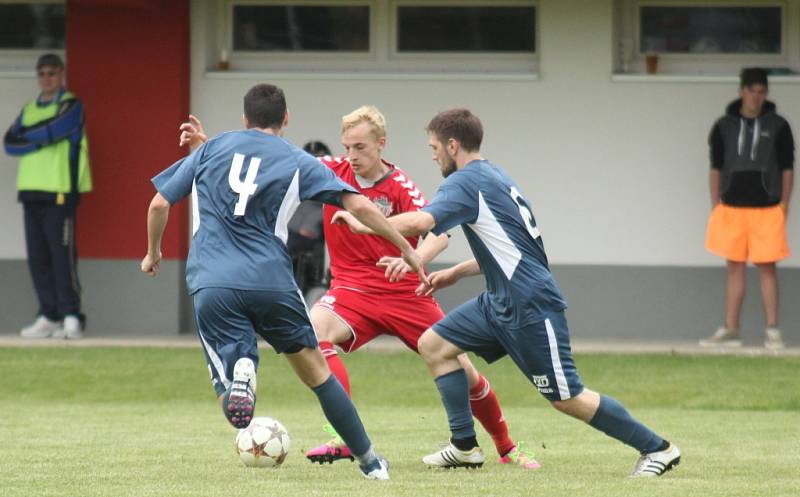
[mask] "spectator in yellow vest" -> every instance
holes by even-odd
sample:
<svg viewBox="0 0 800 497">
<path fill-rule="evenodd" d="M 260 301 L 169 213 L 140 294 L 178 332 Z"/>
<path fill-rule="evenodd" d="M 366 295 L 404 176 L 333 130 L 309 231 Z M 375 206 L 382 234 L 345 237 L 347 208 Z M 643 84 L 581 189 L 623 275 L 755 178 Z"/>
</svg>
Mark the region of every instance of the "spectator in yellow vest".
<svg viewBox="0 0 800 497">
<path fill-rule="evenodd" d="M 39 302 L 38 314 L 34 322 L 20 331 L 25 338 L 81 338 L 86 317 L 81 312 L 80 289 L 77 273 L 77 256 L 75 240 L 75 220 L 80 194 L 91 190 L 92 182 L 89 165 L 87 141 L 84 129 L 84 112 L 81 102 L 64 87 L 64 63 L 57 54 L 44 54 L 37 60 L 36 68 L 41 92 L 36 99 L 28 102 L 5 134 L 4 145 L 7 154 L 20 157 L 17 183 L 18 199 L 23 205 L 28 264 Z"/>
</svg>

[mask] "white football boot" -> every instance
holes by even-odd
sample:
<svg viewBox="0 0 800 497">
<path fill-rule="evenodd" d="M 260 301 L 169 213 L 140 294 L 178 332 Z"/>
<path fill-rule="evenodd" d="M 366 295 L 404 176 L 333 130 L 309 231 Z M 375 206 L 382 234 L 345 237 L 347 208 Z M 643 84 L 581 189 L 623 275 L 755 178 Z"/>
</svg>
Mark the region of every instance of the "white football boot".
<svg viewBox="0 0 800 497">
<path fill-rule="evenodd" d="M 44 316 L 38 316 L 36 320 L 31 324 L 27 326 L 20 331 L 20 335 L 25 338 L 50 338 L 56 331 L 60 329 L 60 323 L 57 321 L 52 321 Z"/>
<path fill-rule="evenodd" d="M 422 462 L 430 467 L 447 469 L 460 467 L 471 468 L 478 468 L 483 465 L 485 458 L 481 448 L 477 446 L 467 451 L 462 451 L 457 448 L 451 443 L 439 451 L 435 453 L 423 457 Z"/>
<path fill-rule="evenodd" d="M 254 363 L 251 359 L 244 357 L 237 360 L 234 366 L 233 379 L 231 385 L 225 395 L 223 406 L 226 417 L 233 426 L 240 429 L 246 428 L 250 423 L 252 419 L 254 411 L 256 399 L 256 372 Z"/>
<path fill-rule="evenodd" d="M 675 444 L 670 444 L 668 448 L 664 450 L 642 455 L 639 459 L 631 475 L 633 477 L 653 477 L 660 476 L 672 469 L 680 463 L 681 454 L 679 449 Z"/>
<path fill-rule="evenodd" d="M 363 477 L 369 480 L 389 480 L 389 464 L 387 460 L 381 456 L 378 456 L 376 462 L 366 467 L 359 467 Z"/>
</svg>

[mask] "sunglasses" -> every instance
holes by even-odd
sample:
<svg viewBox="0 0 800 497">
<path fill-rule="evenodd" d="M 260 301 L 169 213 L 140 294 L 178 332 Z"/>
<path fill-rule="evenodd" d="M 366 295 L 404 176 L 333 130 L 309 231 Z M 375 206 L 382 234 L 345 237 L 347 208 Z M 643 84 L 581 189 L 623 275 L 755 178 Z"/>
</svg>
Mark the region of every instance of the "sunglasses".
<svg viewBox="0 0 800 497">
<path fill-rule="evenodd" d="M 52 77 L 57 75 L 59 73 L 56 71 L 52 70 L 50 71 L 38 71 L 38 77 Z"/>
</svg>

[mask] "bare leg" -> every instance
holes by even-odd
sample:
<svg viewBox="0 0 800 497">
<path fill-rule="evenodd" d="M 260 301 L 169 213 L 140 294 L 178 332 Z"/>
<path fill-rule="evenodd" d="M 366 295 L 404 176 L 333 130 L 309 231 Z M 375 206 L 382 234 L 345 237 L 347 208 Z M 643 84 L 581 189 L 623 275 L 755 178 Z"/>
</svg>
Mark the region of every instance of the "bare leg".
<svg viewBox="0 0 800 497">
<path fill-rule="evenodd" d="M 550 404 L 559 411 L 569 415 L 587 423 L 590 422 L 596 413 L 600 403 L 600 394 L 586 388 L 580 394 L 565 401 L 554 401 Z"/>
<path fill-rule="evenodd" d="M 761 288 L 762 299 L 766 320 L 767 327 L 776 327 L 778 322 L 778 304 L 779 300 L 777 275 L 775 263 L 756 264 L 759 271 Z"/>
<path fill-rule="evenodd" d="M 340 383 L 331 373 L 325 360 L 319 348 L 304 348 L 298 352 L 285 355 L 299 378 L 316 394 L 325 415 L 358 460 L 363 474 L 370 479 L 389 479 L 385 464 L 378 460 L 356 410 Z"/>
<path fill-rule="evenodd" d="M 730 330 L 738 331 L 742 303 L 745 293 L 745 271 L 746 267 L 744 262 L 740 262 L 727 260 L 727 278 L 726 305 L 725 326 Z"/>
<path fill-rule="evenodd" d="M 434 378 L 453 372 L 463 367 L 459 357 L 465 352 L 441 337 L 430 328 L 420 338 L 418 342 L 418 349 L 421 356 L 425 361 L 431 373 Z M 477 373 L 473 367 L 470 368 L 471 374 L 475 375 L 475 380 L 477 383 Z"/>
<path fill-rule="evenodd" d="M 314 388 L 325 382 L 331 374 L 324 357 L 318 348 L 304 348 L 298 352 L 290 354 L 285 354 L 288 361 L 301 381 L 310 388 Z"/>
</svg>

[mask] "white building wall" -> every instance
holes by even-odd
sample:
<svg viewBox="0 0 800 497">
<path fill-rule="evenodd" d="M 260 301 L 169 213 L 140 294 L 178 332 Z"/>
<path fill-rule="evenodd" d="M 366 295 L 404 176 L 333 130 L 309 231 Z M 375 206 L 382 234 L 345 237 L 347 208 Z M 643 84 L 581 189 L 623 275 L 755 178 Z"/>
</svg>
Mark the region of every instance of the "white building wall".
<svg viewBox="0 0 800 497">
<path fill-rule="evenodd" d="M 241 97 L 252 84 L 269 81 L 286 89 L 292 118 L 286 136 L 299 145 L 309 139 L 322 139 L 339 153 L 338 131 L 340 116 L 365 103 L 377 105 L 387 116 L 390 137 L 385 157 L 403 167 L 430 198 L 441 180 L 427 148 L 423 128 L 434 112 L 455 106 L 468 106 L 482 118 L 485 127 L 484 156 L 508 170 L 530 199 L 552 262 L 561 264 L 701 266 L 721 263 L 703 250 L 703 239 L 709 204 L 707 189 L 708 153 L 706 139 L 711 125 L 737 93 L 735 80 L 692 82 L 638 81 L 612 81 L 612 0 L 541 0 L 538 4 L 540 73 L 538 78 L 505 77 L 385 75 L 365 74 L 360 76 L 214 72 L 205 71 L 215 51 L 209 33 L 216 29 L 215 18 L 209 11 L 209 1 L 192 1 L 192 111 L 201 117 L 211 133 L 241 126 Z M 21 259 L 25 257 L 21 210 L 15 198 L 16 159 L 0 154 L 0 259 Z M 15 73 L 0 73 L 0 114 L 9 124 L 25 101 L 35 95 L 36 78 Z M 770 96 L 797 131 L 800 127 L 800 82 L 773 82 Z M 800 251 L 800 204 L 795 194 L 789 220 L 790 246 Z M 441 260 L 456 261 L 468 256 L 468 248 L 459 234 Z M 800 268 L 800 256 L 792 255 L 783 265 Z"/>
<path fill-rule="evenodd" d="M 436 77 L 405 74 L 366 76 L 207 72 L 209 46 L 204 42 L 209 24 L 204 4 L 193 3 L 192 109 L 205 120 L 211 133 L 240 125 L 241 97 L 251 85 L 261 82 L 275 83 L 285 89 L 292 117 L 286 136 L 299 145 L 309 139 L 323 139 L 339 153 L 338 130 L 340 116 L 362 104 L 376 104 L 387 117 L 390 140 L 384 156 L 406 170 L 430 198 L 442 179 L 428 152 L 424 127 L 435 112 L 455 106 L 468 106 L 482 118 L 485 128 L 483 155 L 510 171 L 532 202 L 534 213 L 541 228 L 551 262 L 565 264 L 700 266 L 722 264 L 703 249 L 706 220 L 709 212 L 707 138 L 711 125 L 737 93 L 736 80 L 709 82 L 612 81 L 612 1 L 587 0 L 541 0 L 539 4 L 540 74 L 538 78 L 498 77 L 495 81 L 462 75 Z M 798 130 L 800 119 L 800 82 L 772 83 L 771 94 L 781 112 Z M 467 257 L 470 251 L 460 236 L 441 258 L 452 262 Z M 792 216 L 789 243 L 800 251 L 800 229 Z M 799 267 L 800 257 L 793 255 L 784 265 Z M 798 212 L 797 194 L 791 210 Z"/>
<path fill-rule="evenodd" d="M 17 169 L 17 159 L 9 156 L 4 153 L 0 153 L 0 260 L 7 259 L 22 259 L 26 258 L 25 251 L 22 210 L 21 205 L 17 203 L 16 183 Z M 37 96 L 38 90 L 35 72 L 32 66 L 29 73 L 21 71 L 0 71 L 0 130 L 3 134 L 20 112 L 25 102 Z"/>
</svg>

